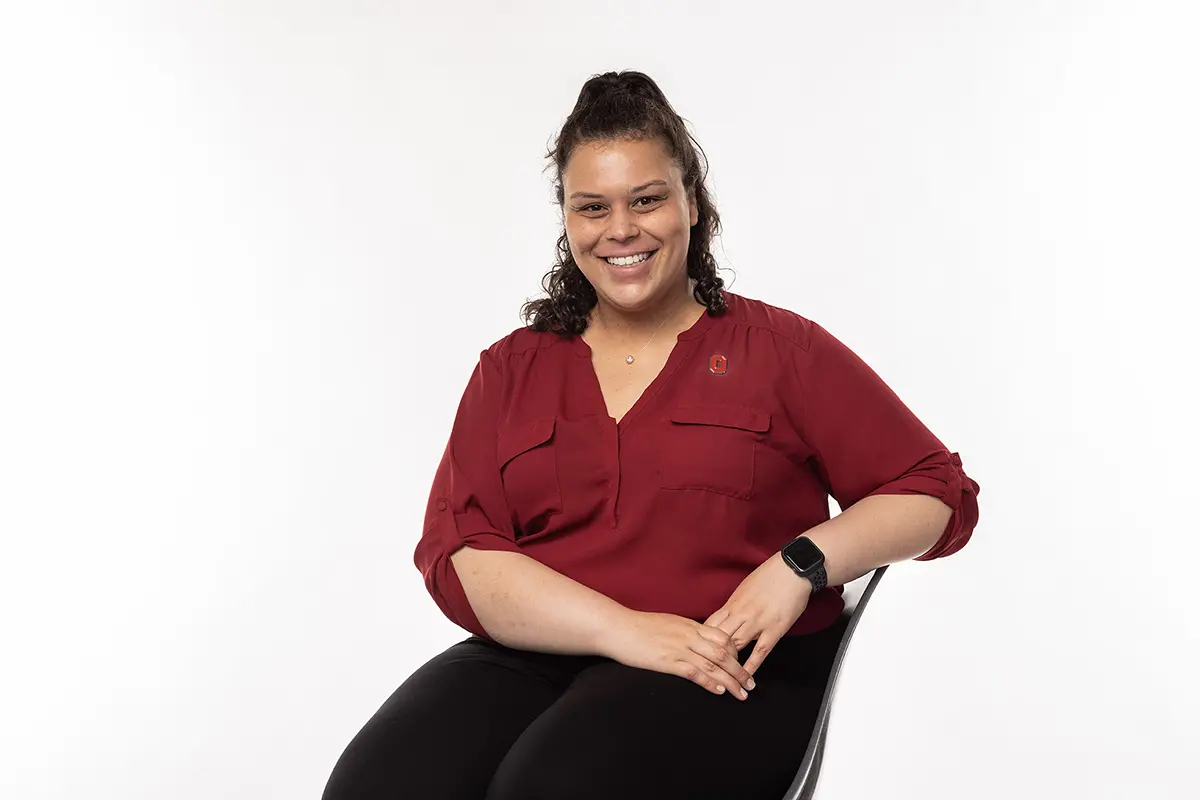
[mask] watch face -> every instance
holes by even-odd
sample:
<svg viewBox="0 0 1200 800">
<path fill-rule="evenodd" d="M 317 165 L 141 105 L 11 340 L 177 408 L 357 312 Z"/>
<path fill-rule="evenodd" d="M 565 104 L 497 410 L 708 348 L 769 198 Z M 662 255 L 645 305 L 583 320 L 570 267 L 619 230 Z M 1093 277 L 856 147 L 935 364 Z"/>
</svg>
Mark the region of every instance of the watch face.
<svg viewBox="0 0 1200 800">
<path fill-rule="evenodd" d="M 809 539 L 801 537 L 788 544 L 784 549 L 785 554 L 795 567 L 805 572 L 815 569 L 823 563 L 823 555 L 815 544 Z"/>
</svg>

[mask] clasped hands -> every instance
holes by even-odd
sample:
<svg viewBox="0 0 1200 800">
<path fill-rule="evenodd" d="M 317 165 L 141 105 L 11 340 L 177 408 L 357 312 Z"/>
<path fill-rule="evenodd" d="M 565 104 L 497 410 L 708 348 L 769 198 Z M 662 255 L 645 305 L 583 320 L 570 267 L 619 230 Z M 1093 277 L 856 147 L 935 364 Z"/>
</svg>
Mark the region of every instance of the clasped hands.
<svg viewBox="0 0 1200 800">
<path fill-rule="evenodd" d="M 776 552 L 743 580 L 725 603 L 702 624 L 675 614 L 632 611 L 617 632 L 610 648 L 612 658 L 627 665 L 681 676 L 716 694 L 730 693 L 744 701 L 754 686 L 753 675 L 778 642 L 806 609 L 812 590 L 812 582 L 798 576 Z M 744 665 L 738 661 L 738 652 L 754 639 L 758 642 Z"/>
</svg>

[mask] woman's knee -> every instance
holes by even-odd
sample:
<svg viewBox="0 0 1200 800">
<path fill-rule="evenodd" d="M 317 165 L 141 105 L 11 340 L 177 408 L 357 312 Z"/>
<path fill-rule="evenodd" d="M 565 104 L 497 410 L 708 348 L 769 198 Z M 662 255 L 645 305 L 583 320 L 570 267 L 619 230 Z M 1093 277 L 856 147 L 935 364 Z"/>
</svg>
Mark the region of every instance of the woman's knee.
<svg viewBox="0 0 1200 800">
<path fill-rule="evenodd" d="M 539 675 L 524 669 L 519 653 L 510 655 L 479 642 L 467 641 L 453 646 L 418 669 L 385 702 L 347 746 L 329 779 L 323 800 L 386 798 L 437 798 L 443 800 L 480 797 L 500 760 L 523 730 L 557 698 L 558 690 Z"/>
</svg>

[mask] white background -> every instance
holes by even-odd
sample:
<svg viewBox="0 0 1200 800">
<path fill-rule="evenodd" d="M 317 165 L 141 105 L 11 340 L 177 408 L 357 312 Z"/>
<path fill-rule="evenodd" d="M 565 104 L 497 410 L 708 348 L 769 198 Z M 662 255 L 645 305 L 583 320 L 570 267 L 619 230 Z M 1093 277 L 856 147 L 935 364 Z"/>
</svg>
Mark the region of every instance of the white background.
<svg viewBox="0 0 1200 800">
<path fill-rule="evenodd" d="M 867 359 L 981 482 L 982 519 L 968 548 L 947 560 L 894 566 L 859 630 L 840 690 L 820 796 L 843 798 L 1194 798 L 1200 753 L 1196 601 L 1196 293 L 1198 197 L 1197 14 L 1192 4 L 1137 2 L 562 3 L 282 3 L 80 4 L 6 3 L 0 15 L 0 647 L 0 794 L 6 798 L 317 798 L 342 748 L 391 691 L 420 664 L 465 634 L 440 617 L 412 563 L 429 483 L 477 352 L 519 325 L 517 311 L 551 263 L 558 222 L 542 155 L 591 73 L 640 68 L 658 81 L 705 148 L 725 232 L 716 253 L 732 289 L 817 319 Z M 696 765 L 720 760 L 722 730 Z"/>
</svg>

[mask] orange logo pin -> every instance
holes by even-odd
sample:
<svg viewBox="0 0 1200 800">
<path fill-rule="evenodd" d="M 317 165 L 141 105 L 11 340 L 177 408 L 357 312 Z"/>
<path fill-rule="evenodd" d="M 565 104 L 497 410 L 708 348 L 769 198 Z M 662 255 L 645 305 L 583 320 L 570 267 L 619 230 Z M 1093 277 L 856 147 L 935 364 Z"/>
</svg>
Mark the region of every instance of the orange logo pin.
<svg viewBox="0 0 1200 800">
<path fill-rule="evenodd" d="M 725 356 L 718 354 L 714 354 L 710 359 L 710 366 L 709 368 L 712 373 L 718 375 L 725 374 L 727 370 L 727 360 Z"/>
</svg>

